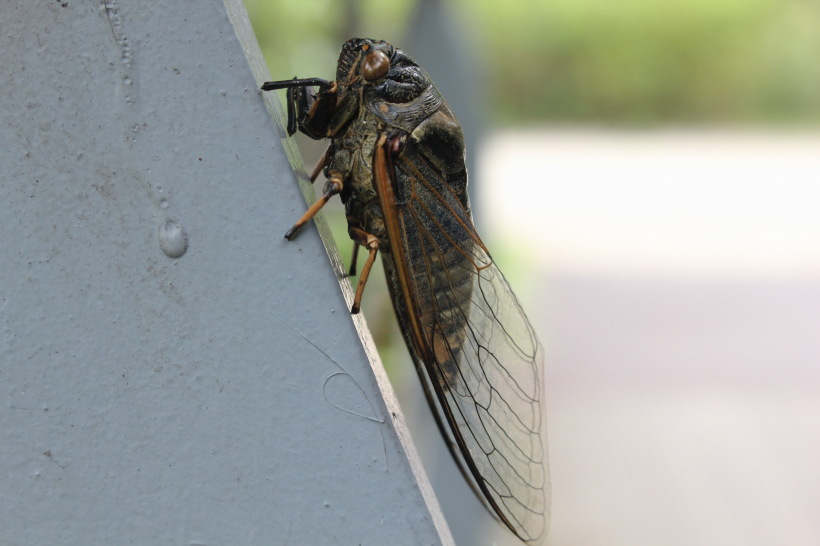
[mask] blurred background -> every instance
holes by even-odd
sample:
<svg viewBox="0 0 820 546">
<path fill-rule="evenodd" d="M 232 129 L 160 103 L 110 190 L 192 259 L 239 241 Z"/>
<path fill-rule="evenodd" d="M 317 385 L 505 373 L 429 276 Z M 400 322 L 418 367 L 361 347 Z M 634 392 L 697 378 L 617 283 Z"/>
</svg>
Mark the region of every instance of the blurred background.
<svg viewBox="0 0 820 546">
<path fill-rule="evenodd" d="M 408 52 L 428 71 L 464 126 L 476 224 L 547 346 L 546 384 L 553 491 L 552 529 L 546 544 L 557 546 L 652 545 L 820 545 L 820 230 L 820 2 L 813 0 L 364 0 L 244 0 L 273 78 L 333 77 L 340 45 L 353 35 L 385 39 Z M 369 283 L 362 306 L 457 544 L 464 546 L 519 543 L 484 512 L 450 461 L 429 414 L 395 320 L 379 264 Z M 326 209 L 342 254 L 349 261 L 351 249 L 340 202 Z M 325 146 L 298 135 L 297 140 L 309 169 Z"/>
</svg>

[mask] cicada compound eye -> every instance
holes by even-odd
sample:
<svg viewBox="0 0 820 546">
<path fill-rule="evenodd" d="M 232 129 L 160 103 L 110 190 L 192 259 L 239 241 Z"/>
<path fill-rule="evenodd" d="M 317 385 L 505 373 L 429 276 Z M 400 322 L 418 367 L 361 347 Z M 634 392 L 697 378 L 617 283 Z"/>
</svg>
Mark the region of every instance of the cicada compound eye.
<svg viewBox="0 0 820 546">
<path fill-rule="evenodd" d="M 375 50 L 367 54 L 362 67 L 362 73 L 366 81 L 371 81 L 376 80 L 384 76 L 388 71 L 390 67 L 390 63 L 386 54 L 381 51 Z"/>
</svg>

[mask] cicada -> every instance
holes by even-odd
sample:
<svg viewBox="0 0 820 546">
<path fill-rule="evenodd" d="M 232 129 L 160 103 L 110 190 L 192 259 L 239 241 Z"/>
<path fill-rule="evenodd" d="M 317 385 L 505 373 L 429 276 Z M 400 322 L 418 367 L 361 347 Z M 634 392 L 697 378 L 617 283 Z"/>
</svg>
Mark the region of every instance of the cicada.
<svg viewBox="0 0 820 546">
<path fill-rule="evenodd" d="M 289 240 L 337 193 L 345 206 L 350 239 L 370 253 L 361 272 L 351 312 L 358 313 L 366 282 L 377 253 L 381 254 L 392 302 L 405 340 L 441 432 L 462 473 L 489 510 L 525 543 L 540 543 L 549 527 L 550 490 L 547 455 L 543 374 L 544 350 L 519 302 L 474 227 L 468 195 L 464 137 L 456 117 L 427 74 L 408 54 L 384 41 L 352 38 L 341 47 L 335 80 L 297 79 L 264 83 L 261 90 L 287 89 L 288 135 L 300 131 L 314 140 L 329 139 L 329 147 L 311 173 L 311 182 L 323 171 L 327 179 L 323 194 L 284 236 Z"/>
</svg>

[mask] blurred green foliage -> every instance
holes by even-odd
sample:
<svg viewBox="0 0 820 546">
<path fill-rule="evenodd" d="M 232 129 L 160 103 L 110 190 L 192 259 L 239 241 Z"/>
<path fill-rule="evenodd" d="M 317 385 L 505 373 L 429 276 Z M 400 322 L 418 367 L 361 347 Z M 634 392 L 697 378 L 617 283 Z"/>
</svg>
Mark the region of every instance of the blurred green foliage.
<svg viewBox="0 0 820 546">
<path fill-rule="evenodd" d="M 596 121 L 630 123 L 691 122 L 799 121 L 820 118 L 820 3 L 812 0 L 554 0 L 550 2 L 471 0 L 487 42 L 485 53 L 495 83 L 491 91 L 501 119 L 512 121 L 535 118 L 568 121 Z"/>
<path fill-rule="evenodd" d="M 817 0 L 555 0 L 451 0 L 449 6 L 475 54 L 484 87 L 488 120 L 506 125 L 543 122 L 636 124 L 681 123 L 816 123 L 820 118 L 820 4 Z M 340 44 L 352 33 L 386 39 L 400 46 L 417 3 L 411 0 L 244 0 L 272 74 L 278 79 L 295 75 L 332 77 Z"/>
</svg>

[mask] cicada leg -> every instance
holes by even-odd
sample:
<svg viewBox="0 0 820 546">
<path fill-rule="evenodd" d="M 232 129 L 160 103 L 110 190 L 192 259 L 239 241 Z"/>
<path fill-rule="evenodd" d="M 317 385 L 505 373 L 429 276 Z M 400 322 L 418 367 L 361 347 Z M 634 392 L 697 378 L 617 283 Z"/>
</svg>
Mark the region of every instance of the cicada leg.
<svg viewBox="0 0 820 546">
<path fill-rule="evenodd" d="M 350 226 L 349 233 L 351 237 L 356 243 L 361 245 L 369 250 L 369 256 L 362 270 L 357 287 L 356 292 L 351 310 L 351 314 L 356 314 L 360 312 L 361 301 L 363 293 L 369 274 L 374 262 L 379 246 L 378 240 L 374 235 L 370 234 L 359 228 Z"/>
<path fill-rule="evenodd" d="M 354 242 L 351 263 L 348 275 L 350 277 L 356 276 L 359 244 Z"/>
<path fill-rule="evenodd" d="M 331 151 L 332 145 L 333 144 L 329 145 L 312 170 L 309 177 L 311 183 L 315 183 L 316 180 L 324 168 L 328 163 L 328 158 Z"/>
<path fill-rule="evenodd" d="M 317 200 L 299 220 L 288 231 L 285 235 L 286 240 L 291 240 L 298 232 L 304 224 L 314 217 L 329 200 L 332 197 L 342 191 L 343 185 L 342 179 L 340 173 L 332 172 L 326 186 L 325 191 L 321 198 Z"/>
<path fill-rule="evenodd" d="M 298 130 L 314 140 L 320 140 L 326 138 L 332 138 L 340 128 L 344 127 L 358 112 L 358 103 L 353 94 L 347 94 L 345 99 L 339 100 L 339 87 L 336 82 L 317 78 L 299 79 L 295 78 L 290 80 L 267 82 L 260 87 L 264 91 L 283 89 L 288 89 L 286 99 L 288 120 L 287 125 L 288 135 L 292 136 Z M 315 86 L 319 87 L 318 92 L 313 90 Z"/>
<path fill-rule="evenodd" d="M 292 136 L 298 129 L 312 139 L 318 140 L 329 137 L 330 123 L 336 108 L 338 87 L 336 82 L 319 78 L 299 79 L 295 78 L 290 80 L 267 82 L 260 87 L 264 92 L 279 89 L 287 89 L 287 112 L 288 116 L 287 129 L 288 134 Z M 318 93 L 313 90 L 312 86 L 319 86 Z"/>
</svg>

